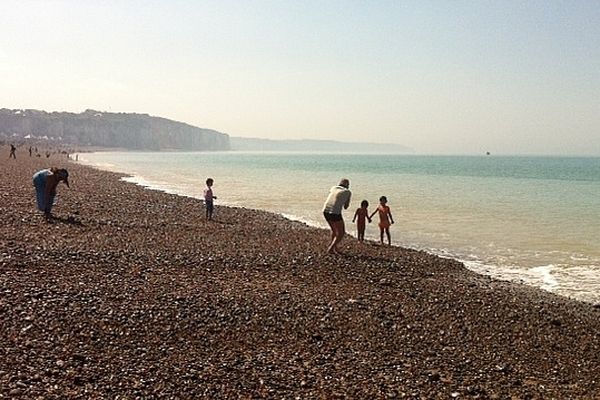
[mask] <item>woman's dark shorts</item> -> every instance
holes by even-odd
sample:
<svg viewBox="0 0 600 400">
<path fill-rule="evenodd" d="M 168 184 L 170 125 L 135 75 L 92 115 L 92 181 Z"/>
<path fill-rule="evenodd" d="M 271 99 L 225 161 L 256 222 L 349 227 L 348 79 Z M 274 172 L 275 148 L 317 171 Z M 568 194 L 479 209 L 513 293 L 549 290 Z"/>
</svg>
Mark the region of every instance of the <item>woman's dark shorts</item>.
<svg viewBox="0 0 600 400">
<path fill-rule="evenodd" d="M 327 222 L 334 222 L 341 221 L 343 220 L 341 214 L 333 214 L 325 212 L 323 214 Z"/>
</svg>

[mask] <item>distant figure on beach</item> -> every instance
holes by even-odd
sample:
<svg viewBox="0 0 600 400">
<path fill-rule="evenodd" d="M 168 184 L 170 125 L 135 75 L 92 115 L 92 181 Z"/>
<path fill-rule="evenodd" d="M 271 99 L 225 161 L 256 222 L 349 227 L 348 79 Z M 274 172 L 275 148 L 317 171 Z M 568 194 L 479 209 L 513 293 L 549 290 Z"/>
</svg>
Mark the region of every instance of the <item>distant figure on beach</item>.
<svg viewBox="0 0 600 400">
<path fill-rule="evenodd" d="M 323 209 L 324 216 L 330 227 L 332 232 L 331 237 L 331 242 L 327 249 L 328 253 L 339 254 L 337 247 L 343 238 L 345 231 L 345 227 L 342 215 L 342 209 L 346 209 L 349 207 L 351 196 L 351 192 L 349 189 L 349 180 L 344 178 L 340 182 L 338 185 L 331 188 Z"/>
<path fill-rule="evenodd" d="M 394 223 L 393 217 L 389 206 L 387 206 L 387 200 L 386 196 L 380 196 L 380 203 L 378 207 L 370 216 L 371 219 L 377 212 L 379 214 L 380 222 L 379 221 L 380 235 L 380 241 L 383 246 L 384 243 L 384 231 L 388 241 L 388 245 L 391 245 L 390 225 Z"/>
<path fill-rule="evenodd" d="M 29 156 L 32 157 L 32 148 L 33 147 L 29 146 Z"/>
<path fill-rule="evenodd" d="M 16 155 L 15 150 L 16 152 L 16 148 L 13 143 L 12 145 L 11 143 L 10 147 L 10 151 L 9 158 L 13 158 L 16 159 Z"/>
<path fill-rule="evenodd" d="M 369 224 L 372 221 L 368 213 L 368 209 L 369 203 L 367 200 L 363 200 L 360 207 L 355 212 L 352 222 L 357 222 L 357 235 L 360 242 L 364 241 L 364 235 L 366 227 L 366 221 L 368 220 Z"/>
<path fill-rule="evenodd" d="M 214 208 L 214 204 L 213 200 L 217 199 L 213 192 L 212 188 L 214 181 L 211 177 L 206 180 L 206 187 L 203 192 L 206 211 L 206 219 L 210 221 L 212 218 Z"/>
<path fill-rule="evenodd" d="M 58 185 L 62 180 L 69 188 L 69 184 L 68 180 L 69 174 L 66 169 L 60 169 L 53 167 L 49 169 L 40 170 L 33 175 L 33 184 L 36 190 L 37 204 L 38 209 L 43 212 L 47 218 L 51 218 L 51 211 L 54 204 L 54 200 L 56 195 L 56 190 Z"/>
</svg>

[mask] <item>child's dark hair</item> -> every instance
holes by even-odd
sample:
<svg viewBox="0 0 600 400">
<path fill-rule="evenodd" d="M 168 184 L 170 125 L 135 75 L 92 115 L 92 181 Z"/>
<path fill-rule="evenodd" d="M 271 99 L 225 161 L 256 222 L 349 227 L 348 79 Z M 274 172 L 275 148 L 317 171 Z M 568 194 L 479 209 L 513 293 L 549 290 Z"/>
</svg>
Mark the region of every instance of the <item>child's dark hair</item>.
<svg viewBox="0 0 600 400">
<path fill-rule="evenodd" d="M 206 184 L 208 185 L 212 185 L 214 182 L 215 181 L 211 178 L 209 178 L 206 180 Z"/>
<path fill-rule="evenodd" d="M 381 196 L 379 200 L 381 202 L 387 202 L 387 197 L 385 196 Z"/>
<path fill-rule="evenodd" d="M 369 204 L 370 203 L 366 200 L 363 200 L 361 203 L 361 207 L 364 208 L 368 208 Z"/>
</svg>

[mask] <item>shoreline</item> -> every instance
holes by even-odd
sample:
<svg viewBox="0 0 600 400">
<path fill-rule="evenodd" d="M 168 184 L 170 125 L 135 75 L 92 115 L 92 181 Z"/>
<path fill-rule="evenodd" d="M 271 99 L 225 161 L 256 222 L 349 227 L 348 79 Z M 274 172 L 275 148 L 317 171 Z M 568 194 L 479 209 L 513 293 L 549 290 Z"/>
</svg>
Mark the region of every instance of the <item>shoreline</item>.
<svg viewBox="0 0 600 400">
<path fill-rule="evenodd" d="M 201 203 L 196 199 L 147 189 L 121 180 L 119 174 L 64 161 L 70 172 L 71 189 L 59 185 L 55 222 L 47 224 L 35 210 L 31 176 L 36 169 L 49 166 L 46 159 L 19 158 L 15 162 L 2 157 L 0 252 L 0 357 L 7 361 L 0 368 L 0 396 L 29 398 L 128 397 L 238 397 L 373 398 L 509 398 L 593 398 L 600 390 L 597 373 L 600 369 L 600 308 L 525 285 L 495 280 L 471 271 L 457 261 L 406 248 L 361 244 L 347 238 L 343 243 L 344 257 L 324 255 L 329 233 L 264 211 L 221 206 L 215 224 L 204 221 Z"/>
<path fill-rule="evenodd" d="M 532 286 L 563 297 L 594 305 L 600 305 L 600 299 L 590 290 L 582 292 L 561 290 L 562 286 L 571 287 L 577 282 L 572 275 L 564 275 L 565 271 L 558 269 L 553 272 L 550 271 L 556 268 L 553 262 L 549 264 L 541 264 L 533 266 L 509 266 L 492 263 L 488 260 L 471 255 L 461 254 L 448 248 L 429 247 L 417 242 L 412 242 L 412 245 L 396 242 L 393 246 L 416 251 L 424 251 L 435 256 L 460 262 L 468 269 L 481 275 L 491 277 L 497 280 Z M 199 195 L 190 194 L 175 187 L 167 187 L 160 183 L 145 180 L 145 178 L 130 172 L 121 172 L 114 166 L 108 166 L 88 161 L 79 161 L 80 164 L 103 170 L 127 175 L 121 179 L 127 182 L 133 183 L 149 189 L 182 196 L 200 199 Z M 248 208 L 249 209 L 274 213 L 292 221 L 300 222 L 317 229 L 329 230 L 324 221 L 320 223 L 313 218 L 273 210 L 236 203 L 223 203 L 221 200 L 219 206 Z M 347 235 L 356 239 L 356 232 L 351 224 L 347 223 Z M 380 243 L 376 235 L 372 234 L 368 236 L 368 241 L 375 244 Z"/>
</svg>

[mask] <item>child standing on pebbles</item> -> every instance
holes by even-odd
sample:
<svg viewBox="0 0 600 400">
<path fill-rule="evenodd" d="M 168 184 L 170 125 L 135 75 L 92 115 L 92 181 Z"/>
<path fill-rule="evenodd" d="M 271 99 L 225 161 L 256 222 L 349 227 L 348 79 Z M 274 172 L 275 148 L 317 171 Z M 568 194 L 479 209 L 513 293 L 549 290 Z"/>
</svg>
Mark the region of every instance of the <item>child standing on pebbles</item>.
<svg viewBox="0 0 600 400">
<path fill-rule="evenodd" d="M 379 221 L 380 235 L 380 241 L 383 246 L 384 241 L 383 236 L 385 231 L 388 241 L 388 245 L 391 245 L 391 237 L 389 229 L 390 225 L 394 223 L 390 208 L 387 204 L 387 200 L 386 196 L 380 196 L 380 204 L 376 210 L 370 215 L 370 219 L 377 213 L 379 213 L 380 223 Z"/>
<path fill-rule="evenodd" d="M 212 220 L 213 211 L 214 209 L 214 205 L 213 200 L 217 199 L 212 190 L 212 188 L 214 181 L 211 177 L 206 180 L 206 187 L 203 193 L 204 197 L 204 201 L 206 209 L 206 219 L 210 221 Z"/>
<path fill-rule="evenodd" d="M 355 212 L 352 222 L 357 222 L 357 235 L 360 242 L 364 241 L 364 237 L 366 225 L 366 219 L 370 224 L 371 220 L 368 213 L 368 208 L 369 204 L 367 200 L 363 200 L 360 207 Z"/>
</svg>

